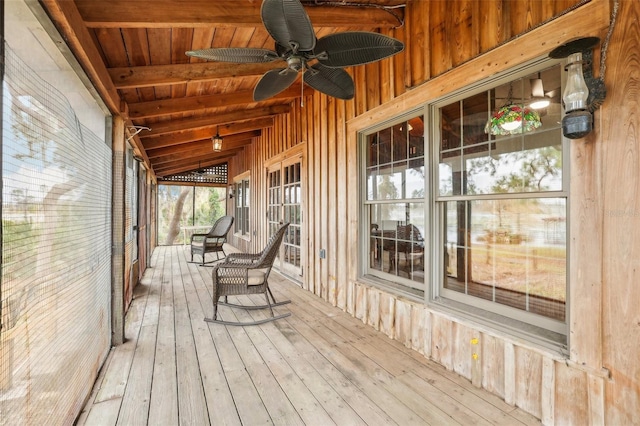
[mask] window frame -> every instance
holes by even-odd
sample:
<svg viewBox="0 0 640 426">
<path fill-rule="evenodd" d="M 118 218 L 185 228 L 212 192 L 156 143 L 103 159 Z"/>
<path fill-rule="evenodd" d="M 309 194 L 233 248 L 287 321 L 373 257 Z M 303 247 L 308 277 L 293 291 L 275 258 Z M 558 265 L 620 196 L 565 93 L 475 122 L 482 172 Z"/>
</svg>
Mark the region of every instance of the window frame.
<svg viewBox="0 0 640 426">
<path fill-rule="evenodd" d="M 449 103 L 464 99 L 558 64 L 562 67 L 564 60 L 551 59 L 545 56 L 528 61 L 499 74 L 472 83 L 461 89 L 441 97 L 427 100 L 421 105 L 397 116 L 358 131 L 359 191 L 360 245 L 358 278 L 377 287 L 423 303 L 430 308 L 451 312 L 474 321 L 521 336 L 528 336 L 530 340 L 547 347 L 567 347 L 570 313 L 570 202 L 570 141 L 561 135 L 559 141 L 562 147 L 562 190 L 513 194 L 486 194 L 485 199 L 506 198 L 564 198 L 566 214 L 565 230 L 566 234 L 565 281 L 565 318 L 563 322 L 493 302 L 491 307 L 478 307 L 476 302 L 483 299 L 465 294 L 462 299 L 442 291 L 443 283 L 444 254 L 438 249 L 445 239 L 440 228 L 444 226 L 441 214 L 447 201 L 454 201 L 455 197 L 442 200 L 439 194 L 439 153 L 440 147 L 438 115 L 438 109 Z M 408 279 L 387 273 L 377 273 L 370 270 L 370 241 L 369 206 L 381 200 L 367 200 L 367 139 L 369 135 L 418 115 L 424 115 L 424 130 L 425 194 L 424 199 L 397 199 L 389 202 L 424 202 L 426 228 L 425 226 L 424 293 L 418 293 L 407 287 Z M 566 74 L 561 71 L 561 88 L 565 88 Z M 560 113 L 564 117 L 564 108 Z"/>
<path fill-rule="evenodd" d="M 497 316 L 541 329 L 537 334 L 545 334 L 545 330 L 560 336 L 566 336 L 568 332 L 570 298 L 569 290 L 570 192 L 569 178 L 570 174 L 570 140 L 561 135 L 563 161 L 562 170 L 562 189 L 553 191 L 466 195 L 440 196 L 439 189 L 439 167 L 440 141 L 438 117 L 440 108 L 453 102 L 460 101 L 498 86 L 562 63 L 564 61 L 543 58 L 533 63 L 524 64 L 492 78 L 474 84 L 465 89 L 450 94 L 427 105 L 428 113 L 429 140 L 432 141 L 430 148 L 433 175 L 432 179 L 433 185 L 430 189 L 434 196 L 432 206 L 432 253 L 431 300 L 438 304 L 448 305 L 450 301 L 464 309 L 470 307 L 481 315 L 488 313 L 487 317 Z M 466 201 L 508 199 L 532 199 L 535 198 L 561 198 L 565 199 L 566 219 L 565 317 L 563 322 L 522 310 L 444 288 L 443 275 L 444 256 L 441 250 L 435 249 L 445 244 L 442 230 L 444 209 L 448 201 Z M 565 84 L 565 73 L 561 73 L 562 89 Z"/>
<path fill-rule="evenodd" d="M 359 157 L 360 191 L 359 216 L 365 220 L 360 221 L 361 233 L 364 237 L 365 242 L 361 246 L 359 276 L 374 281 L 380 286 L 389 288 L 414 300 L 424 301 L 428 290 L 428 282 L 430 274 L 430 245 L 426 241 L 428 236 L 422 235 L 425 241 L 424 248 L 424 276 L 421 283 L 410 278 L 376 269 L 371 267 L 369 262 L 370 256 L 370 212 L 371 206 L 379 206 L 395 204 L 403 204 L 407 206 L 411 204 L 422 204 L 425 217 L 423 227 L 425 234 L 429 232 L 430 214 L 431 210 L 428 205 L 431 195 L 428 190 L 430 186 L 430 175 L 428 158 L 429 154 L 426 143 L 427 117 L 425 105 L 418 107 L 391 119 L 365 129 L 358 134 L 358 145 L 361 151 Z M 368 153 L 366 147 L 368 137 L 376 133 L 394 127 L 422 115 L 424 121 L 423 148 L 424 182 L 424 193 L 423 198 L 368 199 L 368 176 L 367 157 Z M 410 157 L 405 160 L 410 161 Z M 394 164 L 393 160 L 390 164 Z"/>
<path fill-rule="evenodd" d="M 233 181 L 234 194 L 233 209 L 235 217 L 234 225 L 235 225 L 234 235 L 244 239 L 250 240 L 250 228 L 251 224 L 250 217 L 250 175 L 247 173 L 235 177 Z"/>
</svg>

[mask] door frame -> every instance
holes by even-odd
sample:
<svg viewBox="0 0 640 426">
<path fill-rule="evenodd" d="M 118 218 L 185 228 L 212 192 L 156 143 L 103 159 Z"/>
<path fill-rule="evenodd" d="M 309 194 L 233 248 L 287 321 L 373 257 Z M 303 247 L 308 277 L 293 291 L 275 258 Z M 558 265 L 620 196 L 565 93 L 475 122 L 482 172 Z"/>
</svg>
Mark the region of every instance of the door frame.
<svg viewBox="0 0 640 426">
<path fill-rule="evenodd" d="M 266 227 L 270 237 L 273 230 L 274 226 L 269 226 L 284 222 L 284 171 L 286 167 L 296 163 L 300 163 L 300 198 L 298 203 L 300 207 L 300 223 L 292 229 L 291 225 L 285 235 L 285 239 L 290 238 L 294 230 L 298 232 L 299 244 L 297 247 L 300 251 L 299 256 L 299 267 L 283 261 L 286 257 L 285 252 L 287 245 L 283 242 L 280 249 L 279 255 L 274 264 L 279 271 L 301 284 L 306 266 L 306 229 L 305 219 L 307 190 L 305 177 L 304 144 L 301 144 L 277 156 L 273 157 L 265 163 L 265 169 L 266 183 L 265 187 L 267 208 Z M 270 189 L 269 174 L 277 170 L 280 171 L 279 216 L 276 220 L 269 217 L 270 197 L 269 191 Z"/>
</svg>

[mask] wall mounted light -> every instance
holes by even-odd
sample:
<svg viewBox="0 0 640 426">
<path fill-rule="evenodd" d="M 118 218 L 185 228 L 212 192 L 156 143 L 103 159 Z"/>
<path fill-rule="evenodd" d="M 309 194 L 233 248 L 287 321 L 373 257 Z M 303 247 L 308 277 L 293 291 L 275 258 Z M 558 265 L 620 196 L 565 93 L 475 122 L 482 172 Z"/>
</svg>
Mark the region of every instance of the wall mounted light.
<svg viewBox="0 0 640 426">
<path fill-rule="evenodd" d="M 233 185 L 229 185 L 228 191 L 228 195 L 231 200 L 234 196 L 234 187 Z"/>
<path fill-rule="evenodd" d="M 602 103 L 606 96 L 606 89 L 602 78 L 593 78 L 592 69 L 593 48 L 601 41 L 598 37 L 587 37 L 570 41 L 556 48 L 549 53 L 549 57 L 556 59 L 567 58 L 565 69 L 568 73 L 566 86 L 563 95 L 563 102 L 565 110 L 565 115 L 562 121 L 562 127 L 564 136 L 571 139 L 583 138 L 593 130 L 593 118 L 592 114 Z"/>
<path fill-rule="evenodd" d="M 216 133 L 216 135 L 212 137 L 212 141 L 213 151 L 218 152 L 222 151 L 223 139 L 219 134 L 218 127 Z"/>
</svg>

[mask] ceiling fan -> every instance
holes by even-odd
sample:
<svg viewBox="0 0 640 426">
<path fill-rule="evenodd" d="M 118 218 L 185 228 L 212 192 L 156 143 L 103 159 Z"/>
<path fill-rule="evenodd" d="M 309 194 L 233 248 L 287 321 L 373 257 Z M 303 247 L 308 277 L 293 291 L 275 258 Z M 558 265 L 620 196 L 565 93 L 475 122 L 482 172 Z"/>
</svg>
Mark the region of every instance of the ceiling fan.
<svg viewBox="0 0 640 426">
<path fill-rule="evenodd" d="M 403 43 L 391 37 L 371 32 L 345 32 L 333 34 L 317 39 L 309 17 L 299 0 L 264 0 L 261 7 L 261 15 L 264 26 L 275 41 L 275 50 L 255 48 L 211 48 L 191 51 L 187 51 L 185 55 L 215 61 L 242 63 L 259 63 L 280 60 L 286 62 L 286 67 L 269 71 L 263 75 L 254 90 L 253 97 L 255 101 L 265 100 L 288 88 L 295 80 L 300 72 L 303 81 L 313 88 L 330 96 L 347 100 L 353 98 L 355 92 L 353 78 L 342 68 L 378 61 L 400 52 L 405 48 Z"/>
</svg>

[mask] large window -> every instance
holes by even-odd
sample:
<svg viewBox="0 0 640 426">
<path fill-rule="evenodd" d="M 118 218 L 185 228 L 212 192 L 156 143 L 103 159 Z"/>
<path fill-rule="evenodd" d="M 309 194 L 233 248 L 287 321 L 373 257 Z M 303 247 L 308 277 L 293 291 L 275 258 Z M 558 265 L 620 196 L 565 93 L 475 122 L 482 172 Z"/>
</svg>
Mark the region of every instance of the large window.
<svg viewBox="0 0 640 426">
<path fill-rule="evenodd" d="M 568 185 L 562 133 L 560 128 L 561 114 L 560 100 L 561 66 L 555 66 L 516 78 L 471 96 L 434 106 L 434 130 L 438 152 L 438 190 L 436 205 L 441 245 L 438 250 L 441 272 L 436 292 L 441 296 L 466 303 L 558 332 L 564 333 L 567 278 L 567 215 Z M 505 104 L 528 105 L 539 84 L 549 91 L 540 93 L 550 101 L 549 106 L 538 111 L 541 124 L 537 129 L 522 127 L 510 134 L 493 134 L 485 128 L 488 117 Z"/>
<path fill-rule="evenodd" d="M 367 132 L 362 139 L 364 232 L 363 273 L 369 277 L 380 278 L 402 292 L 424 296 L 425 300 L 443 304 L 494 319 L 512 318 L 514 325 L 524 323 L 561 335 L 566 333 L 568 194 L 567 144 L 561 132 L 563 69 L 559 64 L 545 60 L 425 106 L 425 115 L 411 115 Z M 495 130 L 486 124 L 505 104 L 529 109 L 528 121 L 539 115 L 539 121 L 510 131 Z M 541 110 L 530 107 L 534 100 L 546 100 L 550 103 Z"/>
<path fill-rule="evenodd" d="M 378 130 L 366 136 L 366 169 L 366 195 L 364 203 L 368 220 L 369 235 L 368 239 L 369 253 L 367 263 L 367 273 L 389 279 L 398 279 L 410 288 L 423 292 L 425 279 L 425 167 L 424 144 L 424 118 L 421 114 Z"/>
</svg>

